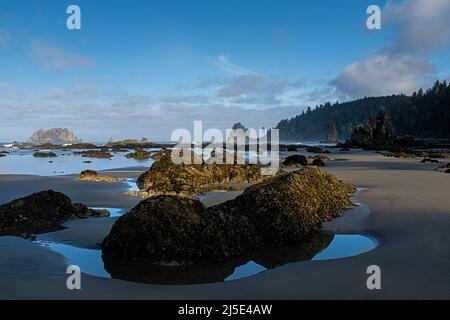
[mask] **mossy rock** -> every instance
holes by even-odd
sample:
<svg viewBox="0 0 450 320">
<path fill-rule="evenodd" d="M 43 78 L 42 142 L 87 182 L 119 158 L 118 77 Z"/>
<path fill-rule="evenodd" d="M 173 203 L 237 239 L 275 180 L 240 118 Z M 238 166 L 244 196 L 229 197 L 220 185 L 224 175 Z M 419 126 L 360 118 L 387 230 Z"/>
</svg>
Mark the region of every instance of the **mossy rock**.
<svg viewBox="0 0 450 320">
<path fill-rule="evenodd" d="M 33 157 L 40 158 L 53 158 L 58 156 L 53 152 L 35 152 L 33 155 Z"/>
</svg>

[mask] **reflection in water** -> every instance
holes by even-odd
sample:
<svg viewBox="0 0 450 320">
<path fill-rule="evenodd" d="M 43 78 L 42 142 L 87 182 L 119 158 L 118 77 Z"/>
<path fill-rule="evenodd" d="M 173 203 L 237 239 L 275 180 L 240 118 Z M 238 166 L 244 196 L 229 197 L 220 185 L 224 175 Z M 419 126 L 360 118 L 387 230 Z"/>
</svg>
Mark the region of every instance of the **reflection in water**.
<svg viewBox="0 0 450 320">
<path fill-rule="evenodd" d="M 154 284 L 171 284 L 176 285 L 210 283 L 237 280 L 252 276 L 267 270 L 290 263 L 304 261 L 338 259 L 358 255 L 376 248 L 376 241 L 360 235 L 338 235 L 319 233 L 309 241 L 300 244 L 280 246 L 272 248 L 259 250 L 245 256 L 238 257 L 224 263 L 189 266 L 171 266 L 149 265 L 139 263 L 119 261 L 108 257 L 102 257 L 101 250 L 91 250 L 64 244 L 38 241 L 37 243 L 64 255 L 70 264 L 78 265 L 83 272 L 102 277 L 112 278 L 135 282 Z"/>
<path fill-rule="evenodd" d="M 100 207 L 90 207 L 90 209 L 97 210 L 107 210 L 111 213 L 110 214 L 109 218 L 114 218 L 119 217 L 123 215 L 123 209 L 118 208 Z"/>
</svg>

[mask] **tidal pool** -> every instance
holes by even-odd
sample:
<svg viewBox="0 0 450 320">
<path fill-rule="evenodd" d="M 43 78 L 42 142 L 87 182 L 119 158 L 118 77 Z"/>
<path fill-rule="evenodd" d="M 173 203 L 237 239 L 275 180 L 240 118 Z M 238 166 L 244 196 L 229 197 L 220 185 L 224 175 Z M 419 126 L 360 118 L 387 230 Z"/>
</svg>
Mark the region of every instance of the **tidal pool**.
<svg viewBox="0 0 450 320">
<path fill-rule="evenodd" d="M 155 284 L 179 285 L 222 282 L 233 281 L 250 277 L 269 270 L 291 263 L 306 261 L 320 261 L 346 258 L 358 255 L 373 250 L 378 244 L 374 238 L 362 235 L 319 233 L 308 242 L 300 244 L 281 246 L 256 251 L 244 256 L 236 258 L 224 263 L 190 266 L 161 266 L 119 261 L 102 256 L 102 251 L 77 247 L 68 244 L 40 241 L 36 241 L 37 244 L 59 253 L 65 257 L 68 265 L 78 265 L 83 272 L 99 277 L 119 279 L 128 281 Z"/>
</svg>

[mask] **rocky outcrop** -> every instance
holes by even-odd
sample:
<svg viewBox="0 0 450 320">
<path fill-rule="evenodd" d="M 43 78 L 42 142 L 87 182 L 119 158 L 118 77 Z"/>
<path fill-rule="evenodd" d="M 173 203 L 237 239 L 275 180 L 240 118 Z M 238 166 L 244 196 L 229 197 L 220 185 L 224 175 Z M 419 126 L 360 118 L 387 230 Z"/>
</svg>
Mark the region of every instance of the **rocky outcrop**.
<svg viewBox="0 0 450 320">
<path fill-rule="evenodd" d="M 74 155 L 81 155 L 82 157 L 89 158 L 99 158 L 108 159 L 114 157 L 109 152 L 102 150 L 88 150 L 86 151 L 74 152 Z"/>
<path fill-rule="evenodd" d="M 152 153 L 144 150 L 142 149 L 137 149 L 135 152 L 127 154 L 126 157 L 126 158 L 130 158 L 141 161 L 150 159 L 152 157 Z"/>
<path fill-rule="evenodd" d="M 138 187 L 149 196 L 162 195 L 178 195 L 190 197 L 205 191 L 209 191 L 220 187 L 222 184 L 230 182 L 241 183 L 254 183 L 262 180 L 260 167 L 256 165 L 242 164 L 219 164 L 202 162 L 200 158 L 197 163 L 203 164 L 174 164 L 172 161 L 170 151 L 159 155 L 158 159 L 149 170 L 140 176 L 137 180 Z M 224 155 L 218 154 L 216 158 Z M 198 154 L 192 157 L 200 157 Z"/>
<path fill-rule="evenodd" d="M 0 236 L 25 236 L 37 233 L 47 232 L 62 229 L 61 224 L 69 220 L 73 220 L 90 217 L 107 217 L 111 214 L 106 210 L 93 210 L 82 204 L 72 203 L 71 199 L 64 194 L 50 190 L 33 194 L 0 206 Z"/>
<path fill-rule="evenodd" d="M 336 123 L 330 123 L 328 127 L 329 132 L 326 141 L 326 143 L 337 143 L 338 141 L 338 133 Z"/>
<path fill-rule="evenodd" d="M 206 208 L 202 203 L 196 200 L 174 196 L 156 196 L 143 201 L 128 213 L 119 218 L 104 241 L 102 247 L 105 256 L 122 260 L 140 261 L 152 264 L 172 265 L 177 264 L 193 264 L 224 261 L 234 256 L 238 256 L 254 249 L 268 247 L 278 244 L 294 243 L 307 240 L 319 231 L 322 223 L 332 219 L 351 206 L 349 194 L 354 191 L 352 187 L 341 182 L 329 174 L 316 168 L 309 168 L 291 173 L 282 174 L 250 187 L 235 199 L 216 206 Z"/>
<path fill-rule="evenodd" d="M 79 143 L 82 141 L 76 137 L 74 133 L 65 128 L 55 128 L 47 130 L 41 129 L 37 131 L 28 139 L 27 143 L 38 144 L 50 143 L 53 144 L 62 144 Z"/>
<path fill-rule="evenodd" d="M 283 165 L 288 167 L 291 166 L 306 166 L 308 165 L 308 161 L 306 157 L 302 155 L 291 155 L 293 156 L 287 156 L 283 163 Z"/>
<path fill-rule="evenodd" d="M 53 158 L 58 156 L 53 152 L 35 152 L 33 155 L 33 157 L 40 158 Z"/>
<path fill-rule="evenodd" d="M 115 182 L 124 181 L 127 179 L 123 178 L 120 178 L 107 175 L 102 175 L 98 174 L 98 172 L 91 170 L 86 170 L 81 172 L 77 179 L 78 180 L 82 181 L 103 182 L 108 182 L 110 183 Z"/>
<path fill-rule="evenodd" d="M 420 162 L 423 163 L 429 163 L 436 164 L 440 163 L 439 161 L 435 159 L 425 158 Z"/>
<path fill-rule="evenodd" d="M 367 147 L 374 148 L 378 147 L 391 146 L 397 144 L 399 138 L 395 135 L 395 131 L 388 114 L 385 108 L 383 106 L 380 110 L 378 117 L 374 119 L 370 119 L 365 123 L 358 125 L 354 130 L 348 143 L 353 146 L 360 147 Z"/>
</svg>

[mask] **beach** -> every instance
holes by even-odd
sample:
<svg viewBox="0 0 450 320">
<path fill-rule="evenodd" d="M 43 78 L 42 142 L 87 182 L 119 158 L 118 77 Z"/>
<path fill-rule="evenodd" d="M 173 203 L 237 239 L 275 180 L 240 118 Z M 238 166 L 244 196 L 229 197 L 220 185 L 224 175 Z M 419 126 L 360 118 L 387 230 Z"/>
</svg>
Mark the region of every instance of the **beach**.
<svg viewBox="0 0 450 320">
<path fill-rule="evenodd" d="M 354 151 L 342 154 L 334 148 L 331 155 L 337 161 L 329 161 L 324 169 L 345 181 L 363 189 L 354 197 L 353 201 L 363 203 L 361 207 L 324 225 L 324 229 L 339 234 L 360 234 L 376 237 L 379 246 L 369 252 L 345 259 L 291 263 L 263 272 L 249 278 L 227 282 L 192 285 L 151 285 L 97 277 L 87 274 L 82 275 L 82 289 L 70 291 L 66 287 L 66 263 L 63 256 L 27 240 L 14 237 L 0 237 L 0 299 L 7 299 L 450 299 L 450 202 L 449 197 L 450 175 L 434 171 L 438 164 L 421 164 L 419 159 L 399 159 L 385 157 L 378 153 L 366 151 Z M 75 181 L 75 176 L 44 177 L 21 175 L 0 175 L 0 203 L 5 203 L 33 192 L 49 189 L 65 193 L 75 202 L 81 202 L 91 207 L 120 208 L 127 211 L 137 204 L 140 200 L 123 194 L 127 187 L 125 183 L 111 184 Z M 107 234 L 114 221 L 113 219 L 91 219 L 69 222 L 64 230 L 40 236 L 44 240 L 66 243 L 84 248 L 96 248 Z M 371 264 L 381 267 L 382 289 L 370 291 L 365 285 L 368 277 L 366 270 Z M 143 168 L 125 171 L 120 170 L 115 174 L 134 179 Z M 216 195 L 216 202 L 221 199 Z"/>
</svg>

